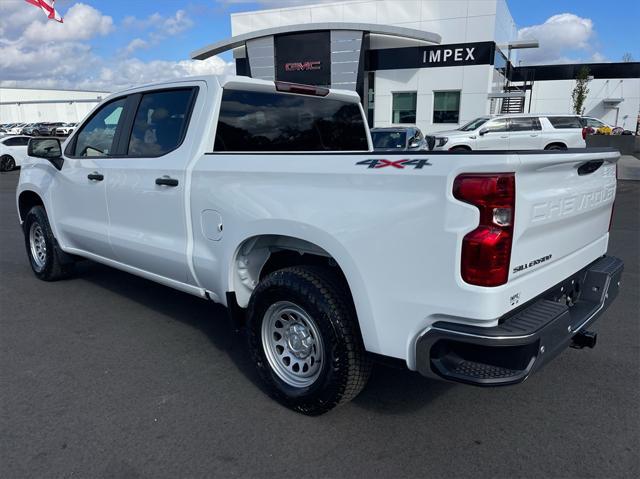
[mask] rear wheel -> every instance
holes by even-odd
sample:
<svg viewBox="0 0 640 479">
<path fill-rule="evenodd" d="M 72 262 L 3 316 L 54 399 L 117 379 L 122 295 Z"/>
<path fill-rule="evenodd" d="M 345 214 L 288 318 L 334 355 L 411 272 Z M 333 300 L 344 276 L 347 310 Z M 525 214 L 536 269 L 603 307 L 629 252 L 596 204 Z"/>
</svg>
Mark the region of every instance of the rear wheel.
<svg viewBox="0 0 640 479">
<path fill-rule="evenodd" d="M 14 158 L 9 155 L 3 155 L 0 159 L 0 171 L 12 171 L 16 167 Z"/>
<path fill-rule="evenodd" d="M 564 145 L 560 144 L 550 144 L 552 145 L 547 145 L 545 148 L 545 150 L 565 150 L 568 148 Z"/>
<path fill-rule="evenodd" d="M 40 279 L 46 281 L 53 281 L 65 278 L 72 274 L 74 265 L 73 259 L 68 255 L 60 250 L 51 230 L 45 210 L 42 206 L 34 206 L 26 216 L 24 223 L 25 245 L 32 269 L 35 275 Z"/>
<path fill-rule="evenodd" d="M 459 152 L 464 152 L 471 151 L 471 148 L 464 146 L 455 146 L 457 147 L 453 147 L 448 151 Z"/>
<path fill-rule="evenodd" d="M 307 415 L 319 415 L 354 398 L 365 386 L 371 370 L 371 361 L 364 349 L 354 307 L 344 282 L 328 268 L 313 266 L 298 266 L 278 270 L 268 275 L 254 290 L 249 306 L 248 319 L 248 340 L 253 359 L 270 395 L 287 407 Z"/>
</svg>

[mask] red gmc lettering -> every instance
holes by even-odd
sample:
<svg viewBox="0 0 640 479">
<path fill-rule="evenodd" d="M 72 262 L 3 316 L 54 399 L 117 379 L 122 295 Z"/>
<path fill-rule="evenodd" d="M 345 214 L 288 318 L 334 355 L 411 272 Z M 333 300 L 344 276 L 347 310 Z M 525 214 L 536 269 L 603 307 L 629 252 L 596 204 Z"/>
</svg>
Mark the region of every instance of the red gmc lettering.
<svg viewBox="0 0 640 479">
<path fill-rule="evenodd" d="M 321 61 L 308 61 L 306 62 L 298 62 L 286 63 L 284 66 L 286 71 L 304 71 L 319 70 L 321 67 Z"/>
</svg>

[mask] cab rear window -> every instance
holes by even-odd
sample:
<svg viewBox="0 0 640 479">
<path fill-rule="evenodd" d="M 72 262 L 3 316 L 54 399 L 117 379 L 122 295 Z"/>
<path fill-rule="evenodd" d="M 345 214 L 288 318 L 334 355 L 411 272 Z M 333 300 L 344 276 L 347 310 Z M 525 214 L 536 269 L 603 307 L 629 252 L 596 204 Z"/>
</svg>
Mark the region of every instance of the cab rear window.
<svg viewBox="0 0 640 479">
<path fill-rule="evenodd" d="M 225 89 L 223 93 L 214 147 L 214 151 L 241 151 L 245 152 L 278 151 L 359 151 L 368 149 L 366 129 L 363 117 L 358 104 L 333 99 L 281 93 L 261 92 Z"/>
<path fill-rule="evenodd" d="M 582 128 L 582 125 L 579 118 L 574 116 L 556 116 L 554 117 L 548 117 L 548 119 L 554 128 L 559 129 Z"/>
</svg>

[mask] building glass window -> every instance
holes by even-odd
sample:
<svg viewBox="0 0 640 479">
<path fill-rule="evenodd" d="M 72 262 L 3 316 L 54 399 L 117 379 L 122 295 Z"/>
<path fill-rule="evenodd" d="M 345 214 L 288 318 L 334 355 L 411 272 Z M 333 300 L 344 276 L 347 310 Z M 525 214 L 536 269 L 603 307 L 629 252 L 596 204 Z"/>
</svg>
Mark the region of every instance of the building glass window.
<svg viewBox="0 0 640 479">
<path fill-rule="evenodd" d="M 460 91 L 446 91 L 444 92 L 434 92 L 434 104 L 433 123 L 459 123 L 460 98 Z"/>
<path fill-rule="evenodd" d="M 417 92 L 400 92 L 392 94 L 392 123 L 397 124 L 405 123 L 416 124 L 416 118 Z"/>
</svg>

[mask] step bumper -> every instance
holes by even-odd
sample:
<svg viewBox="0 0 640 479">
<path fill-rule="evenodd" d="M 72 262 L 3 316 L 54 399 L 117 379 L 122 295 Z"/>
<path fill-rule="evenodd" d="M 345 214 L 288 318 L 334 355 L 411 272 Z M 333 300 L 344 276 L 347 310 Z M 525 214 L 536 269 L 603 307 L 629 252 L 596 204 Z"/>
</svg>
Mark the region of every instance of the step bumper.
<svg viewBox="0 0 640 479">
<path fill-rule="evenodd" d="M 449 322 L 437 322 L 420 335 L 416 343 L 417 370 L 424 376 L 480 386 L 500 386 L 520 383 L 572 344 L 582 347 L 587 330 L 609 306 L 618 294 L 624 265 L 621 259 L 605 255 L 525 305 L 511 312 L 500 320 L 497 326 L 487 328 Z"/>
</svg>

